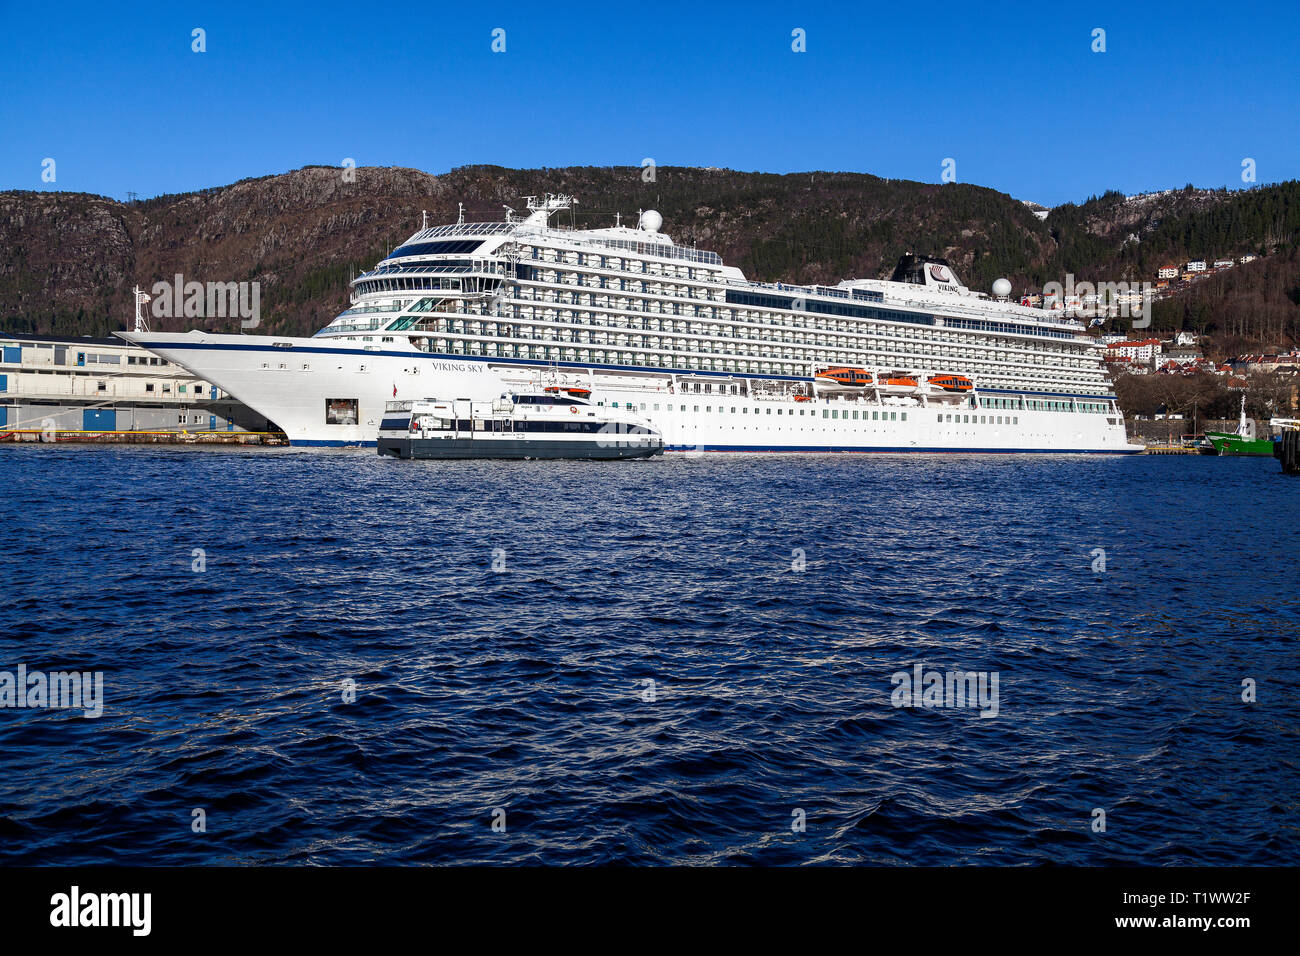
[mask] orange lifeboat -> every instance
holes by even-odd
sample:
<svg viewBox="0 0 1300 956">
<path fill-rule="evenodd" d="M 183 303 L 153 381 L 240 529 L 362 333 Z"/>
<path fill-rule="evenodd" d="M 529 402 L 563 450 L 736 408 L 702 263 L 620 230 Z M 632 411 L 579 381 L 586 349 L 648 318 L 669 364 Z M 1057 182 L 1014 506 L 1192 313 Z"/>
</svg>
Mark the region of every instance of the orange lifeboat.
<svg viewBox="0 0 1300 956">
<path fill-rule="evenodd" d="M 826 368 L 818 372 L 816 377 L 822 381 L 852 388 L 864 388 L 873 384 L 873 378 L 872 373 L 864 369 L 855 367 L 836 367 Z"/>
<path fill-rule="evenodd" d="M 903 375 L 899 375 L 886 379 L 884 385 L 899 388 L 916 388 L 918 384 L 917 380 L 912 377 Z"/>
<path fill-rule="evenodd" d="M 928 379 L 928 383 L 949 392 L 962 393 L 971 391 L 973 387 L 971 380 L 965 376 L 948 374 L 933 375 Z"/>
</svg>

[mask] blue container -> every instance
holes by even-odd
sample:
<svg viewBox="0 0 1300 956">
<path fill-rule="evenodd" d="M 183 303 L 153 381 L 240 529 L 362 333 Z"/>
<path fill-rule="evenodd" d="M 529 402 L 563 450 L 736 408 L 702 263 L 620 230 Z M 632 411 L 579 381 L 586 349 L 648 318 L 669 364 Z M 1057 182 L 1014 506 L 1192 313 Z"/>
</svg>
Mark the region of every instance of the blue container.
<svg viewBox="0 0 1300 956">
<path fill-rule="evenodd" d="M 116 411 L 112 409 L 83 409 L 83 431 L 116 431 Z"/>
</svg>

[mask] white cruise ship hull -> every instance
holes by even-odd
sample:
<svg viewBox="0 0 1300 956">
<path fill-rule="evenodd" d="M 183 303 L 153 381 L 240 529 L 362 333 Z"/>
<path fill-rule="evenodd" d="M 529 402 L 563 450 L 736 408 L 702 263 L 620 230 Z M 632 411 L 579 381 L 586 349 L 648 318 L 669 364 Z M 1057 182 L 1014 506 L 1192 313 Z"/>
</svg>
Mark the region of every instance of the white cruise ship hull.
<svg viewBox="0 0 1300 956">
<path fill-rule="evenodd" d="M 345 339 L 191 333 L 122 332 L 118 334 L 206 380 L 272 420 L 296 446 L 374 446 L 387 401 L 422 398 L 492 400 L 531 374 L 539 380 L 554 370 L 591 384 L 593 402 L 631 408 L 661 431 L 668 452 L 1081 453 L 1129 454 L 1143 450 L 1127 442 L 1122 418 L 1112 413 L 955 406 L 948 401 L 922 404 L 871 400 L 868 396 L 822 397 L 799 403 L 788 397 L 720 393 L 746 377 L 716 373 L 710 392 L 696 392 L 676 383 L 670 372 L 629 372 L 612 367 L 538 362 L 504 362 L 479 357 L 429 354 L 410 347 L 405 339 L 367 348 Z M 692 373 L 693 382 L 708 378 Z"/>
</svg>

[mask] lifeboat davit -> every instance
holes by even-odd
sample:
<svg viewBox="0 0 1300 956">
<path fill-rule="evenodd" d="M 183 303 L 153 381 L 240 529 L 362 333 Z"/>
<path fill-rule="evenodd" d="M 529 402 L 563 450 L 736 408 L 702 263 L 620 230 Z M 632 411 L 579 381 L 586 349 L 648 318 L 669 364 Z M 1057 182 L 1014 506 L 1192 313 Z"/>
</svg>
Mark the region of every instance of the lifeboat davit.
<svg viewBox="0 0 1300 956">
<path fill-rule="evenodd" d="M 965 376 L 949 374 L 933 375 L 928 379 L 928 383 L 949 392 L 958 393 L 964 393 L 973 390 L 973 384 L 970 379 Z"/>
</svg>

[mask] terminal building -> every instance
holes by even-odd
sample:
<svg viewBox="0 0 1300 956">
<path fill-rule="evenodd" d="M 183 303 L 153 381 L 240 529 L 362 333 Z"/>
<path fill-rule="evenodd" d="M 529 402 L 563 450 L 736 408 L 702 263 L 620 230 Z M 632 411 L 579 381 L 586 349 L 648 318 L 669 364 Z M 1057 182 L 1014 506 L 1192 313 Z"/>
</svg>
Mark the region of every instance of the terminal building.
<svg viewBox="0 0 1300 956">
<path fill-rule="evenodd" d="M 278 428 L 240 402 L 183 369 L 119 338 L 66 337 L 0 333 L 0 434 L 133 433 L 200 435 L 218 432 L 277 432 Z"/>
</svg>

